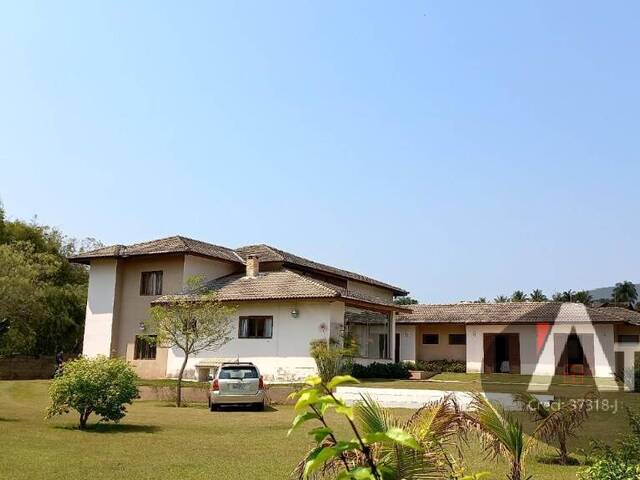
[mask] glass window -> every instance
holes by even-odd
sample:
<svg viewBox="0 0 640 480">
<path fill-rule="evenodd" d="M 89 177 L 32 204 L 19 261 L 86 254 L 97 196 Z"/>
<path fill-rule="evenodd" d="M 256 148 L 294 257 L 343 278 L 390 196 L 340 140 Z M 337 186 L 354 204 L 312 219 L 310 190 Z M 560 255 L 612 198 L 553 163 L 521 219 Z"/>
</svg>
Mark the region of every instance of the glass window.
<svg viewBox="0 0 640 480">
<path fill-rule="evenodd" d="M 439 335 L 437 334 L 423 334 L 422 337 L 422 343 L 425 344 L 439 344 Z"/>
<path fill-rule="evenodd" d="M 242 316 L 239 320 L 239 338 L 272 338 L 273 318 L 272 316 Z"/>
<path fill-rule="evenodd" d="M 258 374 L 256 369 L 252 367 L 243 366 L 233 367 L 228 367 L 224 366 L 220 371 L 219 379 L 247 379 L 251 378 L 253 379 L 258 378 Z"/>
<path fill-rule="evenodd" d="M 134 360 L 154 360 L 156 357 L 156 343 L 147 339 L 146 337 L 136 336 L 134 350 Z M 157 336 L 148 336 L 155 339 Z"/>
<path fill-rule="evenodd" d="M 360 351 L 359 356 L 363 358 L 376 359 L 390 359 L 390 346 L 389 342 L 391 325 L 389 314 L 375 311 L 351 307 L 346 307 L 345 312 L 345 329 L 358 345 Z"/>
<path fill-rule="evenodd" d="M 449 344 L 452 345 L 466 345 L 466 335 L 464 334 L 449 334 Z"/>
<path fill-rule="evenodd" d="M 142 272 L 141 276 L 140 291 L 140 295 L 146 295 L 144 296 L 155 295 L 162 295 L 162 289 L 163 271 L 152 271 L 150 272 Z"/>
</svg>

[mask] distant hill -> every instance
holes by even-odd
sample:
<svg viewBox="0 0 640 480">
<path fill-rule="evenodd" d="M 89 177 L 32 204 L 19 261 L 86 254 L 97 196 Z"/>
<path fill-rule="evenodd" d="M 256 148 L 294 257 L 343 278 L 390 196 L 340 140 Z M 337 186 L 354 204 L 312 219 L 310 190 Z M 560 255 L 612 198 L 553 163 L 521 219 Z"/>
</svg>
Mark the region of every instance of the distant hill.
<svg viewBox="0 0 640 480">
<path fill-rule="evenodd" d="M 603 287 L 588 291 L 594 300 L 607 299 L 611 298 L 613 291 L 614 287 Z M 635 284 L 636 288 L 640 295 L 640 284 Z"/>
</svg>

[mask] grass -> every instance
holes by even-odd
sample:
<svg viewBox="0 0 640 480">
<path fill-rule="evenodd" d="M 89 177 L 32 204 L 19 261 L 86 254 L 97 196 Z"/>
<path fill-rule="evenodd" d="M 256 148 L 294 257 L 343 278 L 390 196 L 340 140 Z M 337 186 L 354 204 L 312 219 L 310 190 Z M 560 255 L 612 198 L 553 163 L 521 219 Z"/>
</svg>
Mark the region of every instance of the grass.
<svg viewBox="0 0 640 480">
<path fill-rule="evenodd" d="M 367 387 L 390 388 L 423 389 L 457 391 L 482 391 L 512 393 L 518 391 L 533 391 L 546 392 L 544 385 L 551 381 L 549 392 L 555 395 L 566 397 L 579 397 L 590 391 L 598 389 L 604 393 L 620 394 L 621 385 L 611 380 L 598 379 L 596 384 L 593 378 L 585 377 L 566 376 L 548 377 L 506 374 L 442 373 L 425 380 L 405 380 L 371 379 L 363 380 L 361 385 Z M 528 388 L 531 383 L 532 388 Z"/>
<path fill-rule="evenodd" d="M 122 424 L 98 424 L 85 431 L 76 430 L 76 416 L 71 414 L 48 421 L 43 420 L 43 411 L 46 405 L 48 381 L 0 381 L 0 479 L 25 480 L 44 478 L 49 480 L 112 479 L 128 478 L 161 480 L 174 479 L 284 479 L 311 445 L 303 427 L 288 439 L 285 435 L 295 414 L 291 406 L 278 406 L 265 412 L 238 411 L 209 412 L 204 405 L 178 409 L 162 402 L 135 402 Z M 593 415 L 578 438 L 571 443 L 571 450 L 587 447 L 590 436 L 609 442 L 627 429 L 625 416 L 620 409 L 617 414 L 601 412 Z M 472 438 L 469 447 L 463 449 L 469 471 L 490 471 L 495 479 L 504 478 L 505 465 L 484 458 L 484 452 Z M 557 480 L 575 478 L 578 466 L 565 467 L 536 461 L 532 458 L 528 465 L 528 473 L 541 480 Z M 640 394 L 618 394 L 625 403 L 640 407 Z M 347 431 L 340 418 L 333 416 L 332 421 L 340 422 L 337 429 L 346 437 Z M 536 453 L 544 458 L 553 452 L 547 448 Z M 409 415 L 411 411 L 399 410 L 400 415 Z"/>
</svg>

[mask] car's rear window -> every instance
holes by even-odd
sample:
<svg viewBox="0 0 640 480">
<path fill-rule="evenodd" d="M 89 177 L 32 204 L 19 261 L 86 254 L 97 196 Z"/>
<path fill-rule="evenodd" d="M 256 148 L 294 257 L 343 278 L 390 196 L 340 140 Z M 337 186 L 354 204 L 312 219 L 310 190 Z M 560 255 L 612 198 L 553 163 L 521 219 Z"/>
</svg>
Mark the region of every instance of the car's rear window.
<svg viewBox="0 0 640 480">
<path fill-rule="evenodd" d="M 222 367 L 219 377 L 221 379 L 241 379 L 258 378 L 258 371 L 253 367 L 240 366 L 236 367 Z"/>
</svg>

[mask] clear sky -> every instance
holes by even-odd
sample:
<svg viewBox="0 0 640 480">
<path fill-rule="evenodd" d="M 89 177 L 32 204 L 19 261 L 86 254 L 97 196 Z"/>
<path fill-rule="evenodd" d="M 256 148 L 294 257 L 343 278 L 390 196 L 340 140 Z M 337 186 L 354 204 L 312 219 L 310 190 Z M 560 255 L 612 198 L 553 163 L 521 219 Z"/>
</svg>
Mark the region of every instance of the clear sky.
<svg viewBox="0 0 640 480">
<path fill-rule="evenodd" d="M 607 286 L 624 279 L 640 281 L 640 122 L 640 2 L 317 1 L 243 2 L 4 2 L 0 8 L 0 196 L 10 217 L 28 219 L 34 215 L 74 237 L 95 237 L 106 243 L 128 243 L 179 234 L 227 246 L 264 242 L 319 261 L 361 272 L 404 287 L 423 302 L 446 302 L 541 288 L 547 292 Z"/>
</svg>

